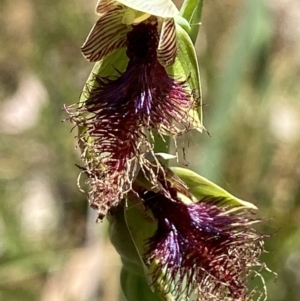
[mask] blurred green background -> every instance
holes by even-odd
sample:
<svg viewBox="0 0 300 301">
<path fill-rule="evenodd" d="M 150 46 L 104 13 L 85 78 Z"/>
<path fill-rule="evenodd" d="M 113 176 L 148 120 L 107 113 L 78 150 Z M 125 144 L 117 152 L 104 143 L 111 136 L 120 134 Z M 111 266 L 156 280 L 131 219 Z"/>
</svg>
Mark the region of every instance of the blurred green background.
<svg viewBox="0 0 300 301">
<path fill-rule="evenodd" d="M 97 17 L 94 13 L 95 1 L 0 0 L 0 200 L 0 300 L 83 301 L 119 301 L 119 258 L 107 238 L 107 223 L 95 224 L 96 212 L 88 208 L 86 198 L 76 187 L 78 171 L 74 164 L 80 163 L 71 124 L 60 122 L 67 116 L 62 109 L 63 105 L 77 102 L 86 79 L 93 66 L 81 56 L 80 47 Z M 264 1 L 260 0 L 204 0 L 202 24 L 196 45 L 202 77 L 204 121 L 210 135 L 194 133 L 188 135 L 178 144 L 183 145 L 190 168 L 211 179 L 242 199 L 256 203 L 265 221 L 260 231 L 272 234 L 265 244 L 269 252 L 264 258 L 270 268 L 279 274 L 275 284 L 272 274 L 265 273 L 269 301 L 300 301 L 300 166 L 299 162 L 300 132 L 300 2 L 293 0 Z"/>
</svg>

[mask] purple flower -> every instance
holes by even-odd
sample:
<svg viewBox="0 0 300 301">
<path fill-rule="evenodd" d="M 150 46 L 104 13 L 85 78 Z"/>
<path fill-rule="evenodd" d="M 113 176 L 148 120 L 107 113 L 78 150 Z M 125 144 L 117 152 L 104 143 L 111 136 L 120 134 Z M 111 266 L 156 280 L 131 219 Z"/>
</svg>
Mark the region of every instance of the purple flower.
<svg viewBox="0 0 300 301">
<path fill-rule="evenodd" d="M 194 119 L 190 112 L 199 106 L 196 92 L 191 90 L 186 80 L 180 80 L 168 75 L 164 66 L 159 62 L 157 50 L 160 42 L 157 18 L 152 16 L 137 25 L 132 25 L 132 29 L 126 34 L 126 41 L 128 64 L 125 72 L 119 72 L 119 77 L 103 77 L 95 74 L 95 86 L 89 88 L 89 95 L 85 101 L 76 106 L 66 108 L 71 120 L 79 127 L 78 141 L 83 151 L 82 157 L 85 162 L 84 170 L 88 177 L 88 183 L 91 188 L 89 195 L 91 206 L 99 209 L 99 219 L 103 218 L 111 207 L 116 206 L 130 188 L 138 168 L 147 169 L 152 163 L 145 159 L 145 153 L 153 151 L 152 131 L 157 132 L 159 136 L 168 135 L 174 137 L 180 135 L 194 127 Z M 170 46 L 173 50 L 173 40 L 174 36 L 170 41 Z M 151 182 L 155 185 L 155 176 L 152 176 Z"/>
<path fill-rule="evenodd" d="M 179 299 L 188 300 L 220 300 L 251 300 L 251 295 L 255 293 L 247 291 L 247 280 L 254 267 L 263 266 L 259 261 L 259 257 L 264 250 L 263 245 L 263 237 L 255 232 L 251 225 L 256 222 L 249 209 L 241 208 L 233 210 L 227 206 L 216 206 L 205 200 L 195 203 L 186 204 L 179 200 L 175 189 L 171 189 L 169 198 L 161 194 L 148 191 L 141 195 L 146 207 L 151 210 L 158 224 L 157 232 L 147 241 L 148 250 L 143 256 L 144 260 L 152 274 L 153 285 L 161 289 L 164 294 L 171 293 Z"/>
</svg>

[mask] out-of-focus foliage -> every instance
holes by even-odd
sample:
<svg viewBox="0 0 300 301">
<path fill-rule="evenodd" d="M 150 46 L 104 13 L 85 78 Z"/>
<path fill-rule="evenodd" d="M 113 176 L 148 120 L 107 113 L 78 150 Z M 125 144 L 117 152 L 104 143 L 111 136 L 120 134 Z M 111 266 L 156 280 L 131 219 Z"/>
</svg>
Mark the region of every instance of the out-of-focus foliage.
<svg viewBox="0 0 300 301">
<path fill-rule="evenodd" d="M 63 103 L 70 104 L 77 100 L 92 66 L 81 56 L 80 47 L 96 18 L 93 12 L 96 1 L 26 0 L 13 1 L 1 0 L 0 21 L 0 200 L 0 300 L 84 301 L 103 300 L 119 300 L 119 258 L 108 242 L 106 224 L 95 224 L 92 210 L 87 208 L 86 197 L 76 188 L 77 169 L 73 163 L 80 164 L 70 124 L 60 122 L 66 117 L 62 110 Z M 272 275 L 265 274 L 269 293 L 268 301 L 300 300 L 300 167 L 299 160 L 300 138 L 300 2 L 292 0 L 228 0 L 224 1 L 210 0 L 204 2 L 202 24 L 197 43 L 202 79 L 204 110 L 204 123 L 211 135 L 193 133 L 179 143 L 179 148 L 183 145 L 190 167 L 244 200 L 254 202 L 266 220 L 262 231 L 272 234 L 266 244 L 270 253 L 265 256 L 268 266 L 279 274 L 276 284 Z"/>
<path fill-rule="evenodd" d="M 100 295 L 111 301 L 119 295 L 110 289 L 112 300 L 101 287 L 108 277 L 103 264 L 113 257 L 112 268 L 106 269 L 111 273 L 118 260 L 111 246 L 99 247 L 100 241 L 106 241 L 105 230 L 105 226 L 96 225 L 94 216 L 89 217 L 93 211 L 87 209 L 86 197 L 78 189 L 76 185 L 78 170 L 74 164 L 79 163 L 78 152 L 75 148 L 74 131 L 71 135 L 71 124 L 60 122 L 66 117 L 62 109 L 64 103 L 71 103 L 79 99 L 80 93 L 92 66 L 81 56 L 80 47 L 92 25 L 92 20 L 95 3 L 83 1 L 40 0 L 2 1 L 0 16 L 1 29 L 0 34 L 0 130 L 1 134 L 0 151 L 0 197 L 1 201 L 0 214 L 0 300 L 98 300 Z M 114 278 L 108 286 L 118 285 L 117 270 Z M 93 224 L 93 228 L 89 229 L 89 218 Z"/>
</svg>

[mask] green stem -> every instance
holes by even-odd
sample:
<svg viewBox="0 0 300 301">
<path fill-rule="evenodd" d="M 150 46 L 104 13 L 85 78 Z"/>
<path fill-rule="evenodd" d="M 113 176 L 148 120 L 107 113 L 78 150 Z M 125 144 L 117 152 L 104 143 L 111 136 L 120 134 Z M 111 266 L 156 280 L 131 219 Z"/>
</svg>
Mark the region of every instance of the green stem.
<svg viewBox="0 0 300 301">
<path fill-rule="evenodd" d="M 180 15 L 189 22 L 191 28 L 189 34 L 194 45 L 197 38 L 197 37 L 200 25 L 201 24 L 202 10 L 204 0 L 185 0 L 182 5 L 180 12 Z"/>
</svg>

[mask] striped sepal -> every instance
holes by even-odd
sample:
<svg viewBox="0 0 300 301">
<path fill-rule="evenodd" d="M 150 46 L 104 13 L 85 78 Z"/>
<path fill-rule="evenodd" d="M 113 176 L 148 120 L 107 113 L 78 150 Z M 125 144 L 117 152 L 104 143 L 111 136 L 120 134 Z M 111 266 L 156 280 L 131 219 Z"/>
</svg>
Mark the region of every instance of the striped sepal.
<svg viewBox="0 0 300 301">
<path fill-rule="evenodd" d="M 164 18 L 170 18 L 174 17 L 179 14 L 178 10 L 172 0 L 118 0 L 118 2 L 130 8 L 134 9 L 138 11 L 145 12 L 151 15 Z"/>
<path fill-rule="evenodd" d="M 102 15 L 92 29 L 86 40 L 81 48 L 83 54 L 87 60 L 93 62 L 101 60 L 104 56 L 108 54 L 114 50 L 126 46 L 126 35 L 129 29 L 126 25 L 122 23 L 122 19 L 124 14 L 124 10 L 123 6 L 115 6 L 112 10 Z"/>
<path fill-rule="evenodd" d="M 101 15 L 112 9 L 113 9 L 114 6 L 117 5 L 116 1 L 114 0 L 99 0 L 96 7 L 96 13 L 100 15 Z"/>
<path fill-rule="evenodd" d="M 177 51 L 176 38 L 176 31 L 175 22 L 173 18 L 169 19 L 165 19 L 163 22 L 161 31 L 160 36 L 159 43 L 157 51 L 157 56 L 158 60 L 163 66 L 167 66 L 171 64 L 175 61 Z"/>
</svg>

